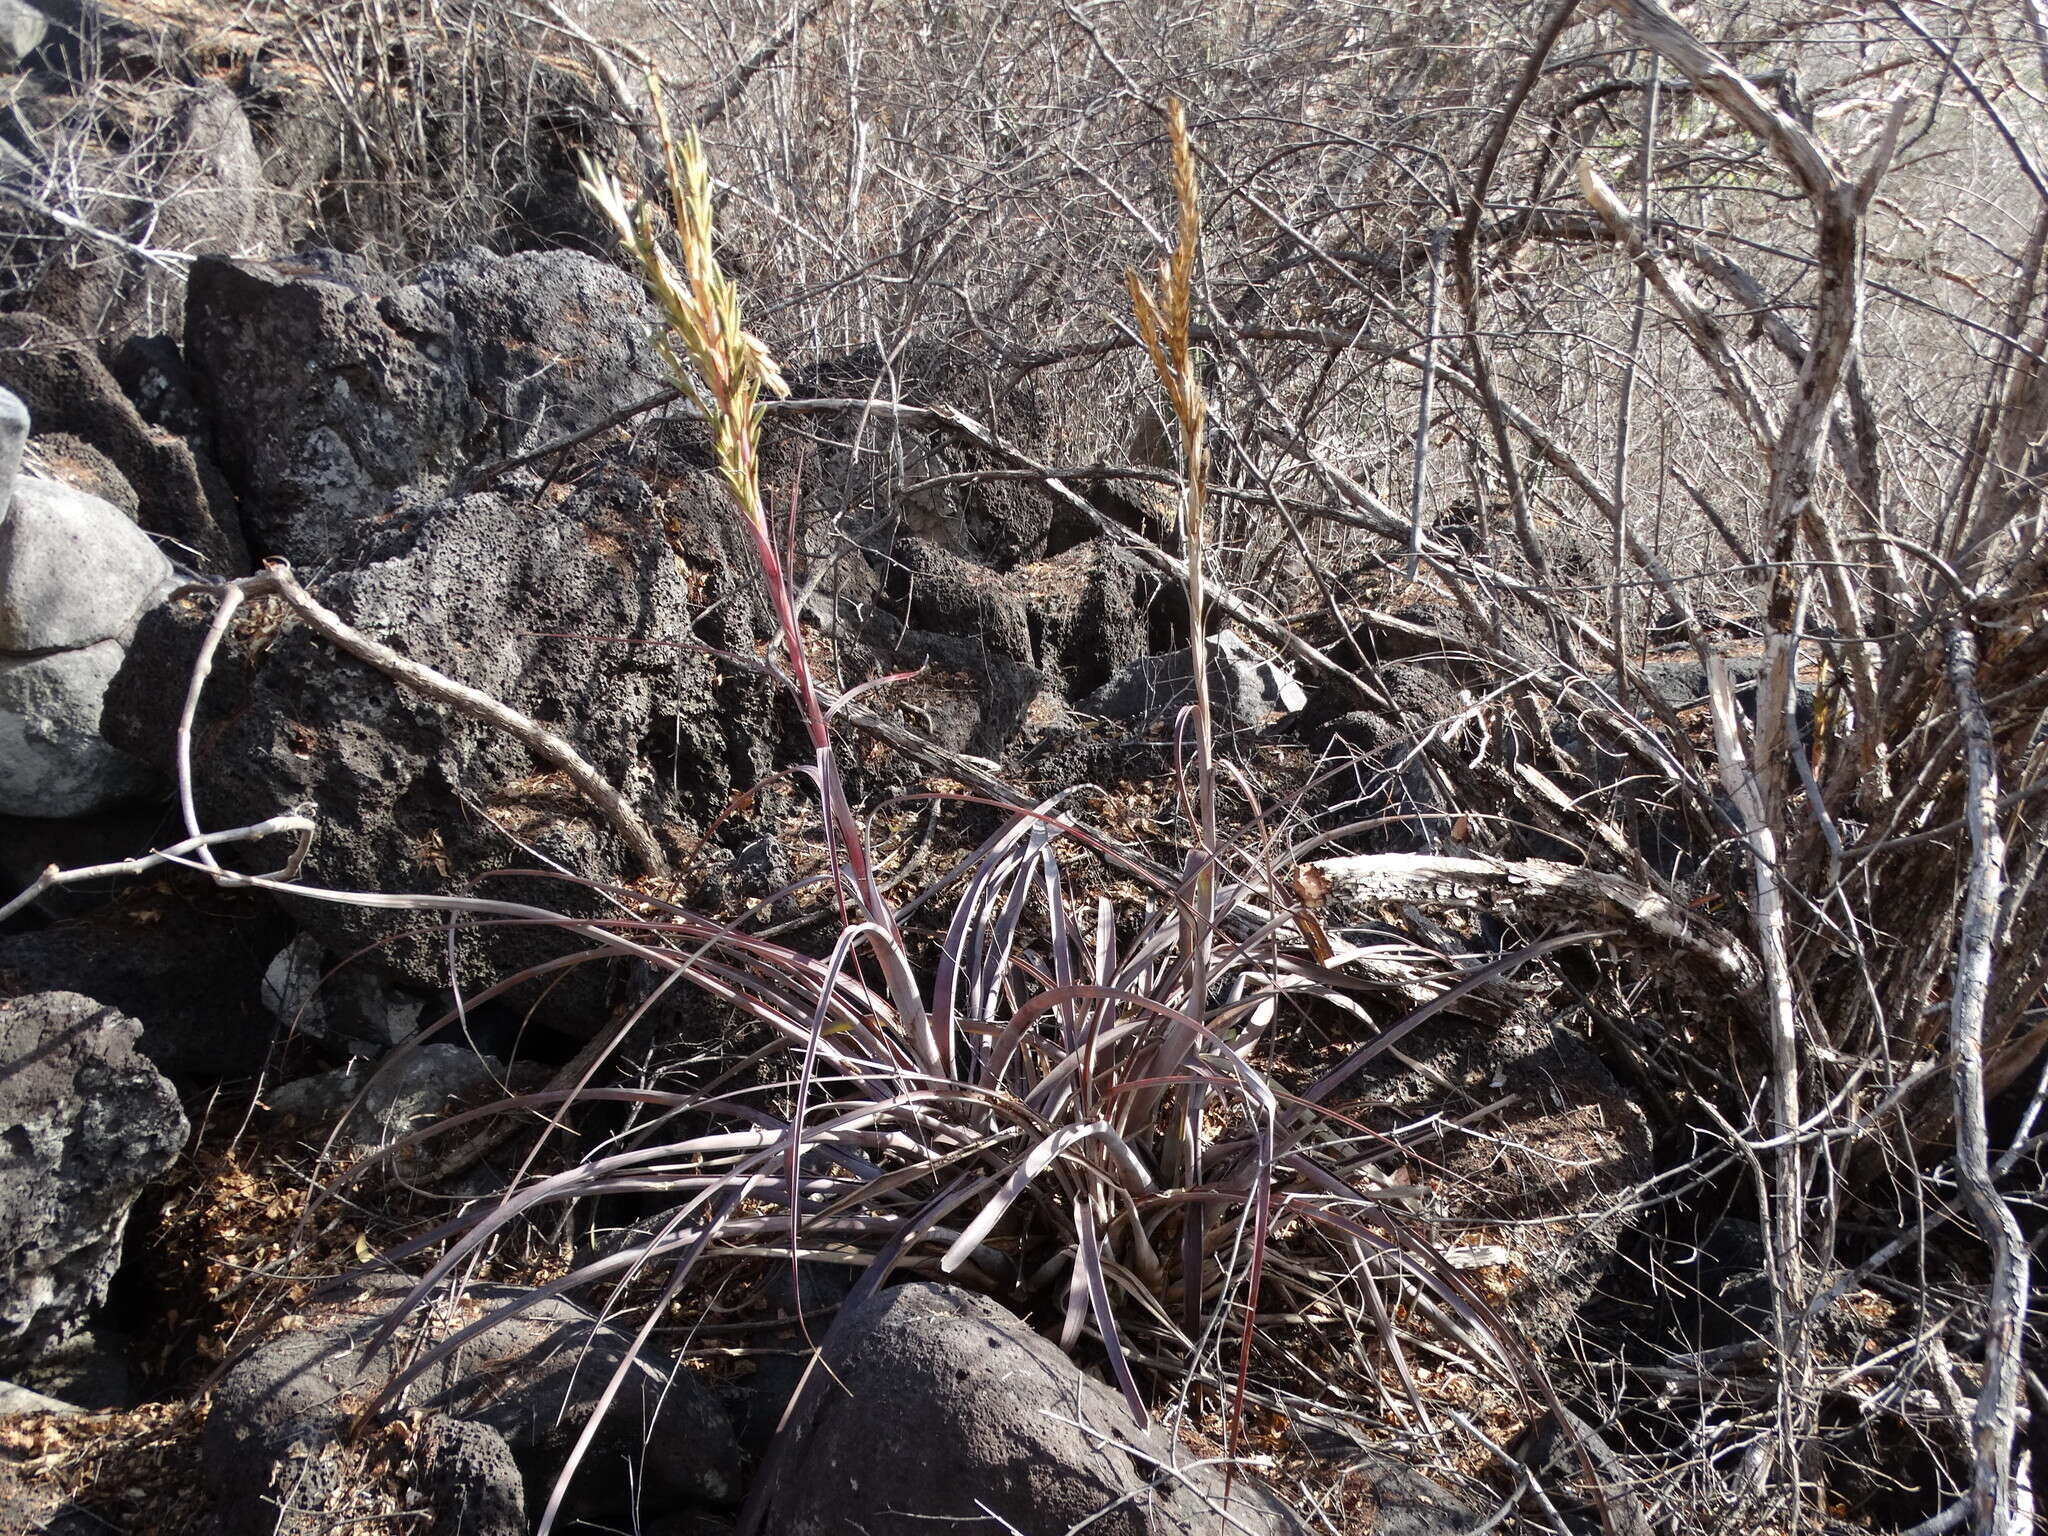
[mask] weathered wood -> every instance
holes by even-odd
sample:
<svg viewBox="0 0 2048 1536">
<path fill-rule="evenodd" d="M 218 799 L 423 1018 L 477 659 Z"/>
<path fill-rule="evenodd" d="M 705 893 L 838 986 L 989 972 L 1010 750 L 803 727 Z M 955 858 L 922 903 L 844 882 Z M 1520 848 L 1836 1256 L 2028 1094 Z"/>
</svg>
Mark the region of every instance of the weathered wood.
<svg viewBox="0 0 2048 1536">
<path fill-rule="evenodd" d="M 1324 899 L 1368 904 L 1433 903 L 1456 906 L 1480 905 L 1496 912 L 1590 920 L 1619 927 L 1624 939 L 1682 957 L 1705 984 L 1754 1011 L 1759 1005 L 1764 974 L 1754 955 L 1731 934 L 1650 887 L 1609 874 L 1545 860 L 1509 861 L 1475 857 L 1384 854 L 1344 856 L 1304 865 L 1312 879 L 1328 883 Z"/>
</svg>

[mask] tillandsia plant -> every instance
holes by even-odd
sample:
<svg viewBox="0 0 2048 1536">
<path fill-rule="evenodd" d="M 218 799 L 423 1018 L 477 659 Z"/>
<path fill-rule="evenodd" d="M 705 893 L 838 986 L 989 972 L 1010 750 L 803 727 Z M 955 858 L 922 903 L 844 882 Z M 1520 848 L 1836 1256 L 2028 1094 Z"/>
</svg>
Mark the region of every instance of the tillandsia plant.
<svg viewBox="0 0 2048 1536">
<path fill-rule="evenodd" d="M 1388 1287 L 1433 1318 L 1440 1338 L 1516 1387 L 1526 1360 L 1510 1333 L 1440 1254 L 1394 1213 L 1412 1195 L 1370 1168 L 1392 1143 L 1337 1108 L 1342 1085 L 1440 1007 L 1482 984 L 1397 941 L 1332 947 L 1282 893 L 1292 849 L 1255 814 L 1246 838 L 1222 836 L 1203 641 L 1204 404 L 1188 323 L 1199 229 L 1193 152 L 1178 107 L 1169 114 L 1181 224 L 1155 289 L 1132 278 L 1140 324 L 1184 438 L 1188 593 L 1197 650 L 1192 852 L 1178 880 L 1092 834 L 1066 812 L 1071 791 L 1010 819 L 926 888 L 893 900 L 842 776 L 760 484 L 761 393 L 780 384 L 769 350 L 743 328 L 737 291 L 716 260 L 710 174 L 698 139 L 664 137 L 674 231 L 594 165 L 585 180 L 664 313 L 675 380 L 708 418 L 724 483 L 751 538 L 813 751 L 827 868 L 762 903 L 820 894 L 838 924 L 823 955 L 625 889 L 615 918 L 552 920 L 726 1004 L 768 1033 L 768 1045 L 708 1084 L 550 1090 L 448 1120 L 423 1136 L 444 1136 L 488 1113 L 543 1111 L 554 1125 L 578 1100 L 626 1105 L 635 1121 L 567 1170 L 523 1182 L 485 1210 L 445 1224 L 386 1257 L 436 1256 L 413 1294 L 423 1302 L 496 1240 L 549 1208 L 623 1194 L 666 1204 L 626 1242 L 532 1293 L 528 1301 L 604 1282 L 639 1315 L 643 1346 L 705 1266 L 831 1259 L 866 1266 L 856 1297 L 899 1269 L 949 1274 L 1055 1319 L 1062 1345 L 1097 1347 L 1140 1425 L 1153 1409 L 1139 1374 L 1148 1368 L 1168 1399 L 1198 1381 L 1232 1403 L 1232 1439 L 1247 1399 L 1274 1400 L 1253 1376 L 1262 1288 L 1296 1313 L 1335 1305 L 1382 1338 L 1383 1356 L 1414 1392 Z M 1317 1009 L 1365 1039 L 1335 1066 L 1284 1088 L 1260 1063 L 1280 1032 Z M 1141 889 L 1126 908 L 1080 883 L 1092 868 Z M 415 1366 L 415 1375 L 493 1320 L 459 1331 Z M 565 1471 L 541 1523 L 551 1529 L 570 1475 Z"/>
<path fill-rule="evenodd" d="M 920 1009 L 892 912 L 877 887 L 862 831 L 844 788 L 806 654 L 790 585 L 768 518 L 760 477 L 761 393 L 787 397 L 788 388 L 767 346 L 741 324 L 739 292 L 716 258 L 710 172 L 694 128 L 678 142 L 668 126 L 658 71 L 648 71 L 648 88 L 665 161 L 677 257 L 672 259 L 652 208 L 644 200 L 630 207 L 616 177 L 585 157 L 583 187 L 611 223 L 667 321 L 659 346 L 673 380 L 710 423 L 718 468 L 749 535 L 778 624 L 813 750 L 834 873 L 844 872 L 846 889 L 873 927 L 876 957 L 904 1012 L 913 1047 L 926 1070 L 943 1070 L 938 1043 Z"/>
<path fill-rule="evenodd" d="M 1138 328 L 1181 435 L 1183 465 L 1179 516 L 1184 548 L 1193 694 L 1191 713 L 1195 748 L 1196 839 L 1189 857 L 1184 895 L 1183 946 L 1190 969 L 1190 993 L 1199 1009 L 1207 998 L 1208 944 L 1216 916 L 1216 864 L 1218 840 L 1213 712 L 1208 661 L 1205 544 L 1207 489 L 1207 404 L 1191 339 L 1191 315 L 1201 227 L 1197 173 L 1182 102 L 1176 98 L 1166 107 L 1177 215 L 1176 242 L 1150 284 L 1133 268 L 1125 275 Z M 1202 1089 L 1189 1090 L 1194 1102 L 1180 1156 L 1189 1183 L 1200 1183 L 1202 1152 L 1199 1130 Z M 1263 1200 L 1257 1204 L 1249 1313 L 1256 1314 L 1256 1294 L 1269 1210 Z M 1184 1227 L 1185 1264 L 1200 1269 L 1202 1232 L 1198 1222 Z M 1197 1298 L 1189 1294 L 1183 1319 L 1192 1330 L 1196 1321 Z"/>
</svg>

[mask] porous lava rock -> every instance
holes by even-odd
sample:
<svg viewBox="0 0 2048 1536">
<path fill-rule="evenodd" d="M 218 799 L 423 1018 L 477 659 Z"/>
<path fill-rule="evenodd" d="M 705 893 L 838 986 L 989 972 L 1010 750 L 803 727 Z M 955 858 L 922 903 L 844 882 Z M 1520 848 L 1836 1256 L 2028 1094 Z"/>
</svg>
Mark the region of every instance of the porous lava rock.
<svg viewBox="0 0 2048 1536">
<path fill-rule="evenodd" d="M 54 991 L 0 1002 L 0 1128 L 0 1372 L 32 1362 L 75 1332 L 102 1301 L 120 1261 L 123 1235 L 131 1208 L 145 1186 L 169 1167 L 184 1145 L 189 1127 L 173 1088 L 139 1052 L 137 1022 L 76 993 Z"/>
<path fill-rule="evenodd" d="M 128 884 L 103 906 L 0 939 L 0 994 L 60 991 L 78 992 L 139 1022 L 138 1050 L 162 1071 L 180 1078 L 244 1079 L 262 1068 L 279 1028 L 261 1005 L 260 988 L 266 960 L 289 935 L 289 920 L 261 893 L 220 889 L 194 876 Z M 127 853 L 170 839 L 178 834 L 165 827 L 152 834 L 138 829 Z"/>
<path fill-rule="evenodd" d="M 751 644 L 760 620 L 746 570 L 730 550 L 731 520 L 708 473 L 692 470 L 654 490 L 645 476 L 597 471 L 564 500 L 542 495 L 531 478 L 455 499 L 411 501 L 367 523 L 313 595 L 362 632 L 561 733 L 675 845 L 771 768 L 777 725 L 766 682 L 718 664 L 698 640 L 735 649 Z M 202 822 L 229 828 L 308 806 L 319 825 L 304 882 L 345 891 L 478 895 L 596 911 L 591 893 L 558 878 L 482 878 L 548 861 L 577 873 L 622 879 L 641 874 L 616 833 L 568 783 L 507 734 L 416 693 L 337 649 L 266 600 L 251 611 L 210 677 L 195 734 L 195 779 Z M 147 617 L 109 699 L 102 727 L 114 741 L 155 762 L 168 762 L 186 680 L 213 606 L 208 599 L 162 604 Z M 411 913 L 284 895 L 298 924 L 337 957 L 375 946 L 371 961 L 430 991 L 447 985 L 449 939 L 442 925 Z M 583 943 L 530 925 L 466 927 L 454 949 L 463 986 L 483 986 Z M 274 866 L 275 850 L 238 857 Z"/>
<path fill-rule="evenodd" d="M 413 1489 L 431 1518 L 430 1536 L 529 1536 L 532 1527 L 526 1516 L 524 1488 L 517 1460 L 502 1434 L 488 1425 L 471 1420 L 442 1417 L 430 1420 L 419 1439 Z"/>
<path fill-rule="evenodd" d="M 1083 1524 L 1101 1536 L 1163 1536 L 1166 1532 L 1279 1536 L 1309 1529 L 1272 1494 L 1241 1473 L 1225 1496 L 1224 1476 L 1157 1428 L 1139 1429 L 1120 1395 L 1082 1372 L 1059 1350 L 990 1299 L 951 1287 L 920 1282 L 880 1291 L 841 1320 L 804 1402 L 760 1528 L 792 1536 L 833 1536 L 853 1530 L 869 1536 L 927 1536 L 935 1528 L 978 1531 L 1067 1531 Z"/>
<path fill-rule="evenodd" d="M 460 472 L 589 425 L 666 383 L 655 347 L 651 313 L 637 283 L 616 268 L 570 251 L 533 251 L 503 257 L 474 249 L 427 267 L 403 285 L 346 258 L 313 255 L 286 264 L 203 258 L 190 274 L 185 349 L 212 415 L 219 461 L 245 502 L 245 526 L 253 549 L 312 572 L 336 559 L 358 523 L 384 512 L 399 491 L 445 492 Z"/>
<path fill-rule="evenodd" d="M 526 1507 L 545 1506 L 592 1412 L 618 1377 L 618 1389 L 574 1479 L 566 1520 L 631 1522 L 636 1488 L 649 1508 L 731 1506 L 742 1493 L 739 1452 L 725 1414 L 708 1387 L 652 1350 L 632 1353 L 629 1339 L 565 1300 L 552 1297 L 505 1316 L 437 1358 L 409 1387 L 402 1408 L 443 1443 L 424 1456 L 423 1489 L 446 1513 L 452 1476 L 462 1469 L 488 1477 L 465 1518 L 499 1520 L 515 1502 L 497 1444 L 515 1457 Z M 208 1485 L 215 1498 L 211 1536 L 273 1536 L 326 1529 L 328 1498 L 303 1496 L 300 1490 L 331 1491 L 346 1473 L 339 1453 L 353 1423 L 413 1357 L 412 1351 L 521 1298 L 506 1287 L 472 1287 L 454 1312 L 433 1304 L 393 1319 L 412 1282 L 383 1275 L 323 1294 L 300 1307 L 292 1323 L 242 1356 L 216 1387 L 202 1446 Z M 494 1532 L 504 1527 L 488 1522 L 465 1528 L 459 1520 L 447 1529 Z"/>
</svg>

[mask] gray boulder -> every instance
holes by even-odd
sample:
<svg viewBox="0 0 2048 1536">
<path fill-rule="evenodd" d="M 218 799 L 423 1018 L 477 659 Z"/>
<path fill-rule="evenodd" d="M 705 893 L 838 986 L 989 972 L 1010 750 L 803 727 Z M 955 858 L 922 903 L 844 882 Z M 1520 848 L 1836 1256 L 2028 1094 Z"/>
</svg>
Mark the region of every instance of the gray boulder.
<svg viewBox="0 0 2048 1536">
<path fill-rule="evenodd" d="M 425 269 L 403 286 L 343 261 L 281 266 L 207 258 L 194 265 L 189 284 L 186 351 L 213 411 L 220 461 L 243 498 L 251 546 L 310 571 L 333 559 L 358 523 L 384 513 L 399 490 L 443 492 L 460 471 L 590 424 L 667 382 L 655 349 L 653 317 L 637 283 L 615 268 L 570 251 L 528 252 L 503 258 L 475 250 Z"/>
<path fill-rule="evenodd" d="M 146 791 L 155 782 L 146 769 L 111 746 L 97 730 L 102 702 L 141 614 L 173 581 L 172 565 L 118 507 L 67 486 L 17 473 L 29 419 L 19 398 L 0 392 L 0 567 L 0 814 L 49 818 L 84 815 Z"/>
<path fill-rule="evenodd" d="M 21 0 L 0 0 L 0 70 L 17 70 L 42 43 L 48 31 L 48 21 L 41 11 Z"/>
<path fill-rule="evenodd" d="M 383 1390 L 422 1340 L 454 1331 L 428 1307 L 380 1343 L 376 1337 L 412 1282 L 384 1277 L 309 1301 L 295 1327 L 260 1344 L 231 1368 L 216 1388 L 202 1446 L 208 1485 L 216 1499 L 212 1536 L 306 1536 L 329 1528 L 318 1488 L 334 1451 L 369 1398 Z M 402 1406 L 449 1440 L 443 1455 L 430 1451 L 422 1480 L 430 1493 L 463 1464 L 489 1477 L 468 1518 L 500 1517 L 513 1500 L 494 1446 L 473 1424 L 495 1436 L 516 1460 L 528 1508 L 544 1505 L 585 1424 L 628 1352 L 628 1339 L 564 1300 L 538 1303 L 476 1335 L 413 1383 Z M 649 1352 L 633 1362 L 578 1475 L 564 1522 L 630 1520 L 636 1487 L 650 1511 L 668 1506 L 729 1507 L 740 1495 L 739 1453 L 723 1411 L 700 1378 Z M 517 1293 L 498 1287 L 471 1287 L 458 1320 L 516 1299 Z M 503 1527 L 480 1523 L 478 1534 Z"/>
<path fill-rule="evenodd" d="M 336 970 L 317 942 L 302 933 L 275 956 L 264 972 L 261 994 L 264 1006 L 284 1029 L 313 1038 L 350 1055 L 378 1057 L 417 1033 L 430 1000 L 400 988 L 364 964 Z"/>
<path fill-rule="evenodd" d="M 158 783 L 156 776 L 106 743 L 97 730 L 104 693 L 126 654 L 119 641 L 107 640 L 93 645 L 24 658 L 0 654 L 0 809 L 10 814 L 52 817 L 80 816 L 146 793 Z"/>
<path fill-rule="evenodd" d="M 0 389 L 0 518 L 4 515 L 21 467 L 22 457 L 31 428 L 31 417 L 24 401 L 11 393 Z"/>
<path fill-rule="evenodd" d="M 826 1370 L 817 1371 L 759 1528 L 788 1536 L 927 1536 L 935 1529 L 973 1533 L 1068 1531 L 1084 1523 L 1095 1536 L 1148 1536 L 1197 1532 L 1253 1536 L 1305 1533 L 1309 1527 L 1249 1476 L 1239 1475 L 1225 1499 L 1224 1476 L 1159 1429 L 1138 1430 L 1120 1394 L 1080 1372 L 1060 1351 L 994 1302 L 956 1288 L 918 1282 L 880 1292 L 840 1321 Z"/>
<path fill-rule="evenodd" d="M 11 1064 L 0 1084 L 0 1273 L 0 1370 L 27 1364 L 64 1340 L 102 1300 L 120 1259 L 123 1232 L 130 1209 L 145 1185 L 169 1167 L 183 1146 L 189 1128 L 174 1091 L 137 1049 L 140 1028 L 135 1021 L 75 993 L 44 993 L 0 1002 L 0 1060 Z"/>
<path fill-rule="evenodd" d="M 1212 639 L 1209 646 L 1212 707 L 1219 727 L 1255 730 L 1306 707 L 1309 699 L 1288 668 L 1259 654 L 1236 634 L 1225 632 Z M 1110 680 L 1076 703 L 1078 711 L 1114 719 L 1166 721 L 1194 700 L 1194 673 L 1190 649 L 1184 648 L 1164 655 L 1142 657 L 1118 669 Z"/>
<path fill-rule="evenodd" d="M 19 477 L 0 528 L 0 651 L 23 654 L 76 649 L 130 636 L 142 610 L 172 580 L 172 565 L 133 522 L 111 503 L 53 480 Z"/>
<path fill-rule="evenodd" d="M 250 567 L 232 494 L 212 459 L 185 434 L 197 431 L 196 408 L 179 408 L 173 401 L 182 379 L 176 348 L 164 341 L 124 349 L 120 361 L 139 398 L 152 402 L 152 415 L 146 419 L 91 343 L 68 333 L 40 313 L 0 314 L 0 385 L 20 396 L 32 413 L 41 443 L 51 434 L 77 441 L 102 456 L 134 491 L 136 523 L 161 539 L 193 568 L 215 574 L 241 574 Z"/>
</svg>

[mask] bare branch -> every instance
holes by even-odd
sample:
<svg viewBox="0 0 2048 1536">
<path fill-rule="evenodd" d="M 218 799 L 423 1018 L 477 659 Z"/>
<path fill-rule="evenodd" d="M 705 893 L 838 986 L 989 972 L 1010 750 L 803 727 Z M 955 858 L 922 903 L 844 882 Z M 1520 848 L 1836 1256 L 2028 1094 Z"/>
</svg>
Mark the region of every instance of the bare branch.
<svg viewBox="0 0 2048 1536">
<path fill-rule="evenodd" d="M 51 889 L 88 881 L 136 876 L 166 864 L 186 864 L 194 852 L 291 833 L 298 841 L 283 866 L 263 876 L 247 876 L 210 864 L 209 872 L 217 885 L 229 887 L 262 881 L 285 882 L 296 880 L 317 830 L 316 823 L 301 815 L 286 813 L 249 826 L 198 835 L 134 858 L 65 870 L 51 864 L 30 886 L 0 908 L 0 922 L 5 922 Z"/>
<path fill-rule="evenodd" d="M 1972 1418 L 1974 1469 L 1971 1500 L 1974 1529 L 1984 1536 L 2022 1536 L 2034 1529 L 2032 1492 L 2015 1465 L 2026 1316 L 2029 1305 L 2030 1250 L 2019 1222 L 1992 1179 L 1985 1111 L 1984 1052 L 1987 995 L 1993 970 L 1994 941 L 2005 882 L 2006 850 L 1996 811 L 1999 792 L 1994 740 L 1976 680 L 1977 658 L 1974 636 L 1959 623 L 1949 628 L 1945 668 L 1963 723 L 1968 784 L 1965 806 L 1971 854 L 1958 935 L 1950 1013 L 1958 1179 L 1990 1253 L 1992 1274 L 1984 1333 L 1984 1377 Z"/>
</svg>

